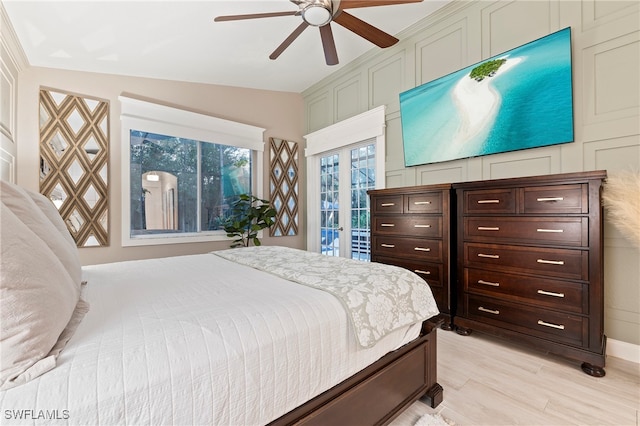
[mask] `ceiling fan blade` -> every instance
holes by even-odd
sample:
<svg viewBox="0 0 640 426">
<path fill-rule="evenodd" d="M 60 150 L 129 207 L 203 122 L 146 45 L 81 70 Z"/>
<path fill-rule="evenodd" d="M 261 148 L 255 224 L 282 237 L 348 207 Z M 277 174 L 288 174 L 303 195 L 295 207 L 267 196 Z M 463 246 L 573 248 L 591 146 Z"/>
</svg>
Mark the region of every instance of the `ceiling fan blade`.
<svg viewBox="0 0 640 426">
<path fill-rule="evenodd" d="M 424 0 L 340 0 L 340 9 L 346 9 L 357 8 L 370 7 L 391 5 L 395 5 L 413 3 L 419 3 Z"/>
<path fill-rule="evenodd" d="M 273 60 L 277 59 L 284 50 L 309 26 L 310 25 L 303 21 L 283 42 L 279 45 L 269 57 L 269 58 Z"/>
<path fill-rule="evenodd" d="M 398 39 L 369 24 L 346 12 L 342 11 L 334 17 L 333 21 L 382 48 L 390 47 L 399 41 Z"/>
<path fill-rule="evenodd" d="M 338 64 L 338 59 L 336 47 L 330 23 L 329 24 L 319 27 L 320 32 L 324 51 L 326 63 L 328 65 L 334 65 Z"/>
<path fill-rule="evenodd" d="M 219 16 L 214 18 L 214 22 L 218 22 L 240 20 L 263 18 L 275 17 L 284 16 L 291 16 L 296 15 L 300 13 L 300 11 L 287 11 L 285 12 L 275 12 L 252 14 L 237 15 L 233 15 Z"/>
</svg>

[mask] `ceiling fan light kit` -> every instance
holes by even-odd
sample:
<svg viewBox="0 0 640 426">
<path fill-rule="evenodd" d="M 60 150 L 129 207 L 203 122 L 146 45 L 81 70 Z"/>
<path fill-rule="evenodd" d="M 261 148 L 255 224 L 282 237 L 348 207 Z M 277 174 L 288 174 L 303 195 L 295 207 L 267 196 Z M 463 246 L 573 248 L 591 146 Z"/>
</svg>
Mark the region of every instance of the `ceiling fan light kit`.
<svg viewBox="0 0 640 426">
<path fill-rule="evenodd" d="M 332 14 L 330 10 L 326 5 L 321 2 L 308 4 L 302 11 L 302 17 L 306 23 L 310 24 L 308 25 L 319 27 L 327 24 L 331 22 L 332 18 Z"/>
<path fill-rule="evenodd" d="M 421 2 L 424 0 L 289 0 L 299 7 L 298 11 L 275 12 L 240 15 L 217 16 L 214 20 L 216 22 L 285 16 L 301 16 L 302 22 L 271 54 L 269 58 L 275 60 L 308 26 L 319 27 L 325 58 L 327 65 L 333 65 L 338 64 L 337 52 L 330 24 L 334 22 L 376 45 L 382 48 L 389 47 L 397 43 L 398 39 L 346 12 L 345 9 L 404 4 Z"/>
</svg>

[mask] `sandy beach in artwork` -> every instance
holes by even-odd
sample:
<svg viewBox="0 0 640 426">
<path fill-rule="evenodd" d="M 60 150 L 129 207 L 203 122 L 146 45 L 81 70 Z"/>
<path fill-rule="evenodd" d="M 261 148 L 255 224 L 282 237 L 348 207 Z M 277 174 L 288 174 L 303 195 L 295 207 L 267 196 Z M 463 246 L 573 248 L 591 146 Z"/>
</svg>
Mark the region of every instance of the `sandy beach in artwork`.
<svg viewBox="0 0 640 426">
<path fill-rule="evenodd" d="M 453 139 L 452 148 L 465 143 L 471 140 L 487 129 L 487 128 L 494 120 L 501 103 L 501 96 L 491 84 L 492 80 L 521 62 L 522 58 L 506 58 L 507 60 L 497 71 L 494 76 L 485 78 L 479 82 L 466 75 L 457 83 L 452 93 L 461 123 Z"/>
</svg>

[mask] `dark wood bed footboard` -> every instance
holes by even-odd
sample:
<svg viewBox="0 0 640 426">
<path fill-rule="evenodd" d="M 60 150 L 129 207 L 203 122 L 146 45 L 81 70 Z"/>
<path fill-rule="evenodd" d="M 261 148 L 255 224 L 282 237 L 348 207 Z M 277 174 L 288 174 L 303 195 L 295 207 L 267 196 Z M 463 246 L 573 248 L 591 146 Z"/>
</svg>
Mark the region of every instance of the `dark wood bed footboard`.
<svg viewBox="0 0 640 426">
<path fill-rule="evenodd" d="M 435 408 L 443 399 L 443 389 L 437 382 L 437 346 L 436 331 L 441 321 L 424 321 L 420 337 L 383 357 L 368 367 L 304 404 L 272 422 L 269 426 L 293 425 L 386 425 L 416 400 L 427 398 L 430 406 Z"/>
</svg>

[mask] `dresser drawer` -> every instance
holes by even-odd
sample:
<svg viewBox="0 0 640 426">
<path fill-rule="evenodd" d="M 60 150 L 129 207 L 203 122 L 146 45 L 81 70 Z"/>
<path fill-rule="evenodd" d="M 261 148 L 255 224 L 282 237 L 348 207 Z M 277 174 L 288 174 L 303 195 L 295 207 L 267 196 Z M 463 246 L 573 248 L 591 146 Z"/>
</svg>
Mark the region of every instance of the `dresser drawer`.
<svg viewBox="0 0 640 426">
<path fill-rule="evenodd" d="M 587 185 L 576 184 L 572 185 L 565 185 L 541 186 L 523 188 L 523 202 L 524 200 L 523 212 L 527 214 L 553 213 L 577 214 L 588 213 L 588 200 Z"/>
<path fill-rule="evenodd" d="M 406 203 L 405 208 L 405 212 L 410 213 L 442 213 L 442 192 L 435 192 L 437 193 L 409 194 L 405 195 L 405 199 Z"/>
<path fill-rule="evenodd" d="M 478 320 L 486 323 L 543 338 L 579 346 L 583 345 L 588 327 L 588 318 L 584 317 L 531 307 L 479 296 L 469 295 L 465 297 L 469 318 Z"/>
<path fill-rule="evenodd" d="M 558 278 L 564 278 L 578 280 L 589 280 L 588 251 L 569 249 L 551 249 L 534 247 L 484 244 L 480 243 L 465 243 L 463 247 L 465 266 L 483 269 L 503 270 L 541 275 Z"/>
<path fill-rule="evenodd" d="M 377 256 L 373 256 L 372 261 L 402 267 L 415 273 L 424 279 L 431 287 L 443 287 L 443 266 L 441 263 L 437 263 L 413 261 L 405 259 L 401 259 L 375 255 Z"/>
<path fill-rule="evenodd" d="M 373 236 L 372 238 L 372 251 L 381 256 L 389 256 L 399 258 L 415 259 L 436 262 L 441 262 L 443 257 L 442 254 L 442 240 L 437 240 L 384 236 Z"/>
<path fill-rule="evenodd" d="M 371 208 L 372 214 L 401 213 L 403 212 L 403 195 L 388 195 L 386 196 L 378 196 L 372 197 L 372 203 Z"/>
<path fill-rule="evenodd" d="M 588 285 L 580 283 L 556 280 L 469 268 L 464 268 L 464 275 L 465 291 L 472 293 L 498 298 L 502 298 L 534 305 L 573 313 L 588 314 Z"/>
<path fill-rule="evenodd" d="M 424 237 L 438 238 L 442 236 L 442 216 L 405 215 L 403 216 L 372 217 L 372 228 L 374 232 L 385 234 L 402 235 Z"/>
<path fill-rule="evenodd" d="M 464 238 L 468 240 L 492 242 L 502 242 L 535 243 L 584 247 L 588 247 L 588 217 L 560 218 L 498 217 L 465 217 L 464 222 Z"/>
<path fill-rule="evenodd" d="M 516 212 L 516 189 L 512 188 L 504 189 L 478 190 L 466 190 L 463 192 L 464 198 L 463 207 L 463 214 L 512 214 Z"/>
</svg>

